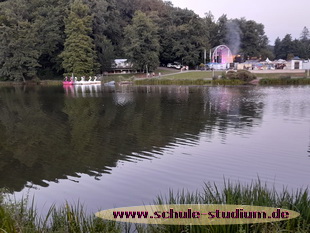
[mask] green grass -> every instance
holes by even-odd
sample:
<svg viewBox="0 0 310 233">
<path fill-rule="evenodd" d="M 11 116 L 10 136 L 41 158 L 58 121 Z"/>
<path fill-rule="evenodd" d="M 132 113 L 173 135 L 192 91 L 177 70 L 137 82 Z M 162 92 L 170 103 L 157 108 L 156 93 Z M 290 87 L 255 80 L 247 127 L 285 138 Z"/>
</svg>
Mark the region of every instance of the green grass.
<svg viewBox="0 0 310 233">
<path fill-rule="evenodd" d="M 31 81 L 27 81 L 26 83 L 20 82 L 8 81 L 4 81 L 0 82 L 0 86 L 4 86 L 21 85 L 39 85 L 37 84 L 52 86 L 62 85 L 62 80 L 44 80 L 42 81 L 35 82 Z"/>
<path fill-rule="evenodd" d="M 40 84 L 43 85 L 53 86 L 62 85 L 63 81 L 61 80 L 43 80 L 45 81 L 41 81 Z"/>
<path fill-rule="evenodd" d="M 198 71 L 180 72 L 179 70 L 169 69 L 159 69 L 161 68 L 154 70 L 155 76 L 158 76 L 159 71 L 163 77 L 159 77 L 159 79 L 175 79 L 173 80 L 180 79 L 202 79 L 209 78 L 209 79 L 213 77 L 213 72 L 211 71 Z M 133 78 L 137 79 L 142 78 L 146 78 L 146 74 L 140 73 L 133 73 L 129 74 L 109 74 L 108 76 L 104 76 L 103 78 L 104 82 L 113 80 L 115 81 L 119 81 L 132 80 Z M 214 72 L 214 76 L 222 75 L 222 71 L 218 71 Z"/>
<path fill-rule="evenodd" d="M 29 207 L 27 198 L 23 199 L 19 202 L 9 200 L 9 202 L 4 202 L 2 198 L 4 194 L 2 192 L 0 203 L 0 233 L 47 233 L 51 232 L 64 233 L 83 233 L 87 232 L 92 233 L 107 232 L 116 233 L 121 232 L 121 227 L 118 223 L 110 221 L 105 221 L 94 216 L 87 215 L 83 205 L 79 204 L 74 206 L 66 204 L 62 207 L 58 208 L 51 206 L 46 216 L 44 217 L 39 217 L 34 206 L 34 201 L 32 200 Z"/>
<path fill-rule="evenodd" d="M 103 82 L 116 81 L 114 82 L 125 81 L 132 81 L 133 79 L 142 78 L 146 78 L 146 74 L 144 73 L 128 73 L 124 74 L 120 73 L 115 73 L 117 74 L 110 74 L 106 76 L 103 76 Z M 157 77 L 159 72 L 162 76 L 163 75 L 171 74 L 179 72 L 178 70 L 171 69 L 165 69 L 159 68 L 154 71 Z"/>
<path fill-rule="evenodd" d="M 165 78 L 170 79 L 197 79 L 212 78 L 213 76 L 213 72 L 211 71 L 196 71 L 182 72 L 178 71 L 178 73 L 175 73 L 171 75 L 167 76 L 165 76 Z M 214 74 L 216 76 L 221 75 L 222 73 L 222 71 L 215 71 Z"/>
<path fill-rule="evenodd" d="M 245 83 L 239 80 L 231 80 L 221 79 L 215 80 L 197 79 L 193 79 L 195 78 L 189 79 L 177 79 L 159 78 L 152 78 L 150 79 L 135 80 L 133 84 L 140 85 L 241 85 Z"/>
<path fill-rule="evenodd" d="M 128 79 L 134 76 L 134 77 L 138 78 L 139 77 L 144 77 L 147 75 L 144 73 L 118 73 L 112 74 L 114 73 L 110 73 L 106 76 L 103 77 L 121 77 L 125 79 Z M 155 74 L 158 75 L 158 73 L 161 73 L 161 75 L 171 74 L 175 73 L 179 73 L 181 71 L 176 69 L 172 69 L 160 68 L 160 67 L 155 70 L 154 71 Z"/>
<path fill-rule="evenodd" d="M 211 82 L 211 78 L 216 75 L 216 77 L 225 75 L 225 71 L 194 71 L 182 72 L 179 70 L 173 69 L 159 68 L 154 71 L 157 77 L 160 72 L 163 77 L 149 78 L 145 78 L 146 74 L 142 73 L 118 74 L 110 74 L 102 77 L 103 83 L 113 81 L 117 82 L 124 81 L 131 81 L 135 80 L 135 84 L 140 85 L 213 85 L 239 85 L 244 83 L 234 81 L 230 81 L 219 79 L 215 81 Z M 290 77 L 303 78 L 305 75 L 305 73 L 288 73 L 284 72 L 282 73 L 264 73 L 254 74 L 259 76 L 263 81 L 260 82 L 260 84 L 265 85 L 284 84 L 288 85 L 293 84 L 309 84 L 309 80 L 291 81 L 280 81 L 276 79 L 283 79 L 283 77 Z M 46 85 L 62 85 L 62 80 L 42 80 L 39 84 Z M 22 84 L 8 81 L 0 82 L 0 86 L 5 86 L 9 85 Z M 159 80 L 161 81 L 155 81 L 154 79 Z M 172 81 L 166 81 L 168 80 L 174 80 Z M 35 84 L 30 82 L 29 84 Z"/>
<path fill-rule="evenodd" d="M 136 85 L 202 85 L 211 84 L 212 81 L 210 80 L 198 79 L 177 79 L 159 78 L 151 78 L 149 79 L 135 80 L 134 83 Z"/>
<path fill-rule="evenodd" d="M 179 71 L 181 70 L 173 69 L 168 69 L 158 68 L 154 71 L 156 75 L 160 72 L 162 75 L 177 73 L 181 72 Z"/>
<path fill-rule="evenodd" d="M 279 78 L 287 76 L 298 77 L 300 78 L 305 77 L 305 73 L 291 73 L 283 72 L 281 73 L 253 73 L 257 76 L 261 78 Z"/>
<path fill-rule="evenodd" d="M 168 197 L 161 197 L 160 195 L 154 204 L 225 204 L 263 206 L 281 208 L 292 210 L 300 213 L 301 215 L 297 218 L 286 221 L 256 224 L 232 225 L 192 226 L 150 225 L 146 227 L 145 232 L 165 232 L 178 233 L 183 231 L 195 233 L 197 232 L 220 233 L 225 232 L 230 233 L 234 233 L 238 232 L 243 233 L 258 232 L 298 232 L 303 233 L 310 232 L 310 199 L 308 189 L 302 190 L 298 190 L 294 193 L 290 193 L 284 188 L 282 192 L 278 192 L 273 188 L 269 188 L 258 180 L 249 185 L 234 184 L 230 182 L 225 182 L 224 187 L 221 191 L 216 184 L 205 184 L 204 191 L 200 193 L 191 193 L 181 192 L 174 194 L 172 191 Z"/>
<path fill-rule="evenodd" d="M 134 80 L 135 76 L 133 74 L 129 75 L 129 74 L 125 76 L 123 75 L 113 75 L 103 76 L 102 81 L 104 83 L 106 83 L 112 81 L 118 82 L 125 81 L 130 81 Z"/>
<path fill-rule="evenodd" d="M 123 73 L 125 74 L 121 73 L 114 73 L 116 74 L 111 73 L 105 76 L 103 76 L 103 79 L 107 77 L 117 77 L 125 79 L 128 79 L 134 76 L 142 75 L 139 73 Z"/>
<path fill-rule="evenodd" d="M 112 74 L 103 77 L 103 82 L 116 81 L 116 82 L 129 80 L 131 81 L 135 79 L 135 84 L 138 85 L 208 85 L 212 84 L 210 80 L 213 76 L 219 76 L 224 74 L 222 73 L 226 71 L 196 71 L 180 72 L 179 70 L 158 68 L 155 72 L 156 77 L 160 71 L 162 77 L 150 78 L 145 78 L 145 74 L 134 74 L 136 73 L 128 74 Z M 285 72 L 281 73 L 266 73 L 254 74 L 260 76 L 263 80 L 268 79 L 281 79 L 288 76 L 291 77 L 303 78 L 306 75 L 303 73 L 288 73 Z M 225 80 L 218 79 L 215 83 L 213 80 L 213 85 L 236 85 L 243 84 L 240 82 L 233 82 Z M 295 85 L 296 81 L 291 81 L 286 84 L 294 83 Z M 306 84 L 308 82 L 298 81 L 302 84 Z M 272 82 L 277 82 L 276 80 L 269 83 L 272 85 Z M 267 81 L 262 81 L 266 85 Z"/>
<path fill-rule="evenodd" d="M 299 212 L 300 217 L 286 221 L 256 224 L 230 225 L 193 226 L 153 225 L 133 225 L 123 224 L 111 221 L 105 221 L 96 217 L 87 215 L 84 207 L 80 204 L 73 206 L 66 204 L 62 207 L 58 208 L 52 206 L 45 217 L 39 217 L 35 209 L 33 199 L 29 206 L 28 200 L 24 199 L 19 202 L 12 201 L 4 202 L 3 197 L 4 194 L 0 195 L 0 233 L 47 233 L 51 232 L 64 233 L 81 233 L 86 232 L 90 233 L 105 232 L 105 233 L 128 232 L 129 227 L 140 233 L 148 232 L 153 233 L 179 233 L 183 232 L 196 233 L 204 232 L 213 233 L 228 233 L 293 232 L 306 233 L 310 232 L 310 198 L 308 189 L 300 189 L 294 192 L 289 192 L 286 188 L 280 192 L 276 191 L 274 187 L 270 188 L 263 184 L 259 180 L 247 185 L 243 185 L 239 183 L 224 182 L 222 190 L 215 184 L 206 183 L 202 192 L 190 193 L 184 191 L 175 193 L 171 192 L 167 197 L 160 196 L 156 199 L 154 204 L 225 204 L 263 206 L 269 207 L 282 208 Z"/>
</svg>

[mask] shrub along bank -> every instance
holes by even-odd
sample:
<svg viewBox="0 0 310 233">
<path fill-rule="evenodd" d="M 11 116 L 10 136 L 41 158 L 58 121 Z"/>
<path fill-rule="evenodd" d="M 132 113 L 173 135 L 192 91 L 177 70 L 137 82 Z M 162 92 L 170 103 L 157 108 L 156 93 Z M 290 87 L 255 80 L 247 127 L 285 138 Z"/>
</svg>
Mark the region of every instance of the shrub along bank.
<svg viewBox="0 0 310 233">
<path fill-rule="evenodd" d="M 259 80 L 259 84 L 262 85 L 309 85 L 310 83 L 310 78 L 291 78 L 291 76 L 283 76 L 279 78 L 264 78 Z"/>
</svg>

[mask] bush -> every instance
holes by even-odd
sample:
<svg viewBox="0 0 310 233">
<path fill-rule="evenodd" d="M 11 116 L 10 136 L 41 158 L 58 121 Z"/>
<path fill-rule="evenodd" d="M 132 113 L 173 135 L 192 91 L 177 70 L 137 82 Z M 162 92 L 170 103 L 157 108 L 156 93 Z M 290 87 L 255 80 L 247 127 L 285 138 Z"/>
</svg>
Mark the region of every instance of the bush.
<svg viewBox="0 0 310 233">
<path fill-rule="evenodd" d="M 283 80 L 287 80 L 291 79 L 291 76 L 287 75 L 285 76 L 280 76 L 279 79 Z"/>
<path fill-rule="evenodd" d="M 227 77 L 226 72 L 222 72 L 221 79 L 227 79 Z"/>
<path fill-rule="evenodd" d="M 239 79 L 245 82 L 249 82 L 257 78 L 256 77 L 256 76 L 250 72 L 246 70 L 239 70 L 236 75 L 237 77 L 237 79 Z"/>
<path fill-rule="evenodd" d="M 238 79 L 237 76 L 237 72 L 233 71 L 228 71 L 226 74 L 226 78 L 231 79 Z"/>
<path fill-rule="evenodd" d="M 251 81 L 257 78 L 256 77 L 256 76 L 250 72 L 246 70 L 238 70 L 237 72 L 233 71 L 229 71 L 226 73 L 226 77 L 231 80 L 240 80 L 246 83 Z"/>
</svg>

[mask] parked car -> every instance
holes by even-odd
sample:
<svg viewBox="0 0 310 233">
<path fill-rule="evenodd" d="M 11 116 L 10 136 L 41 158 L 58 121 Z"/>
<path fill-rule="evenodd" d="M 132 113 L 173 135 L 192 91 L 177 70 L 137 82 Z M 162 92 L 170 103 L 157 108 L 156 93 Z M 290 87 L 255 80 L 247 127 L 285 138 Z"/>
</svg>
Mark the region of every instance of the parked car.
<svg viewBox="0 0 310 233">
<path fill-rule="evenodd" d="M 178 64 L 176 64 L 173 66 L 177 69 L 181 69 L 182 67 L 182 65 Z"/>
<path fill-rule="evenodd" d="M 169 68 L 181 69 L 182 67 L 182 66 L 179 62 L 176 62 L 172 63 L 168 63 L 167 66 Z"/>
</svg>

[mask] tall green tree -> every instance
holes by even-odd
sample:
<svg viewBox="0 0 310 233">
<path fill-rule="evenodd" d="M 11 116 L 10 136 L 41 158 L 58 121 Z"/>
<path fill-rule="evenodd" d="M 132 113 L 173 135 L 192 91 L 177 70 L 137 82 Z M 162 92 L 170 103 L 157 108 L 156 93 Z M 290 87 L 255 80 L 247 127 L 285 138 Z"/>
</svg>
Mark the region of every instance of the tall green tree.
<svg viewBox="0 0 310 233">
<path fill-rule="evenodd" d="M 281 40 L 278 36 L 275 41 L 274 50 L 275 58 L 279 59 L 280 57 Z"/>
<path fill-rule="evenodd" d="M 114 58 L 115 60 L 115 48 L 112 43 L 110 39 L 109 39 L 104 35 L 96 35 L 95 40 L 95 42 L 97 57 L 99 65 L 99 69 L 100 73 L 107 72 L 111 70 L 111 65 Z"/>
<path fill-rule="evenodd" d="M 132 24 L 127 26 L 125 29 L 125 46 L 124 48 L 127 59 L 129 59 L 137 70 L 145 70 L 146 68 L 150 71 L 152 71 L 158 67 L 159 63 L 159 51 L 160 47 L 157 32 L 158 30 L 156 24 L 144 13 L 138 10 L 133 17 Z"/>
<path fill-rule="evenodd" d="M 192 11 L 187 9 L 173 8 L 167 4 L 168 11 L 164 13 L 166 14 L 160 16 L 162 20 L 158 23 L 160 27 L 159 31 L 161 48 L 160 53 L 160 59 L 162 63 L 166 64 L 170 62 L 177 61 L 182 63 L 185 65 L 194 66 L 202 62 L 203 62 L 203 57 L 204 49 L 210 50 L 209 40 L 208 27 L 204 20 Z"/>
<path fill-rule="evenodd" d="M 111 70 L 111 64 L 113 59 L 115 59 L 117 53 L 121 53 L 118 51 L 122 51 L 121 45 L 123 38 L 122 31 L 119 22 L 119 12 L 116 8 L 116 4 L 114 0 L 100 0 L 96 1 L 84 1 L 89 7 L 93 16 L 92 33 L 92 38 L 94 39 L 95 49 L 97 54 L 97 58 L 100 65 L 100 73 Z"/>
<path fill-rule="evenodd" d="M 208 41 L 205 25 L 202 19 L 197 16 L 199 15 L 193 15 L 189 22 L 181 25 L 176 28 L 176 42 L 173 48 L 173 51 L 175 55 L 177 60 L 182 61 L 182 64 L 193 66 L 203 62 L 203 54 L 205 49 L 209 51 L 210 47 Z"/>
<path fill-rule="evenodd" d="M 15 1 L 8 1 L 1 3 L 0 10 L 0 78 L 3 80 L 20 81 L 24 81 L 38 77 L 36 69 L 40 66 L 37 61 L 39 56 L 37 32 L 34 27 L 29 13 L 30 11 L 30 4 L 24 0 L 17 0 Z"/>
<path fill-rule="evenodd" d="M 241 50 L 244 55 L 248 58 L 253 57 L 261 57 L 262 55 L 262 51 L 267 49 L 268 41 L 268 39 L 264 31 L 264 25 L 256 22 L 252 20 L 247 20 L 243 18 L 239 20 L 240 28 L 242 33 L 241 38 Z"/>
<path fill-rule="evenodd" d="M 310 39 L 310 33 L 307 27 L 304 27 L 301 33 L 300 40 L 302 41 L 306 41 Z"/>
<path fill-rule="evenodd" d="M 227 16 L 228 15 L 224 14 L 223 15 L 219 17 L 216 23 L 217 26 L 215 30 L 216 30 L 216 36 L 217 44 L 215 46 L 223 44 L 226 44 L 227 40 L 226 41 L 227 29 L 227 23 L 228 21 Z"/>
<path fill-rule="evenodd" d="M 291 58 L 295 55 L 296 56 L 294 43 L 290 34 L 287 34 L 281 41 L 278 51 L 277 58 L 286 59 Z"/>
<path fill-rule="evenodd" d="M 91 75 L 97 72 L 98 66 L 96 54 L 93 40 L 90 36 L 92 32 L 92 17 L 90 13 L 89 7 L 80 0 L 74 0 L 70 7 L 70 11 L 68 17 L 65 21 L 65 29 L 66 39 L 64 45 L 64 49 L 60 56 L 63 60 L 62 65 L 67 75 L 71 75 L 72 72 L 76 76 L 82 76 Z"/>
<path fill-rule="evenodd" d="M 40 51 L 40 56 L 38 60 L 40 66 L 38 69 L 38 76 L 41 78 L 48 78 L 50 79 L 62 75 L 63 71 L 61 64 L 61 60 L 58 55 L 63 51 L 65 38 L 64 27 L 64 20 L 67 16 L 67 12 L 69 5 L 69 0 L 34 0 L 29 2 L 31 5 L 32 10 L 31 16 L 34 23 L 34 27 L 38 33 L 37 35 L 39 43 L 38 44 L 38 48 Z"/>
<path fill-rule="evenodd" d="M 304 27 L 301 33 L 301 35 L 299 39 L 295 39 L 293 40 L 290 34 L 285 35 L 285 36 L 281 41 L 280 38 L 276 38 L 275 44 L 274 51 L 276 58 L 287 59 L 291 59 L 295 56 L 297 56 L 304 59 L 309 59 L 310 57 L 310 35 L 309 30 L 305 27 Z"/>
<path fill-rule="evenodd" d="M 210 44 L 211 49 L 212 48 L 216 47 L 220 43 L 218 40 L 218 26 L 216 23 L 213 15 L 212 12 L 208 11 L 210 12 L 205 13 L 204 21 L 205 23 L 207 37 Z"/>
<path fill-rule="evenodd" d="M 304 27 L 301 33 L 301 34 L 298 46 L 298 55 L 302 58 L 309 59 L 310 57 L 310 33 L 307 27 Z"/>
</svg>

